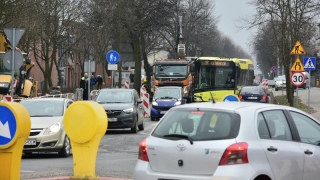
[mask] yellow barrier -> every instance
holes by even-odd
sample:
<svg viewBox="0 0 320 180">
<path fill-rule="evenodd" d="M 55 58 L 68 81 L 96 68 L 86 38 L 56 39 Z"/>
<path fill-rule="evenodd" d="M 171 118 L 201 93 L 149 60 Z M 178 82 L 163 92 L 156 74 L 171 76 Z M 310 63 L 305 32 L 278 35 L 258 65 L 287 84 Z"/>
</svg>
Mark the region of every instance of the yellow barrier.
<svg viewBox="0 0 320 180">
<path fill-rule="evenodd" d="M 99 179 L 95 175 L 96 159 L 100 142 L 105 133 L 107 129 L 108 123 L 108 119 L 105 111 L 103 107 L 99 104 L 95 102 L 91 101 L 78 101 L 71 104 L 66 111 L 63 121 L 66 133 L 70 139 L 72 148 L 74 165 L 74 176 L 71 177 L 71 179 L 79 179 L 83 178 L 90 179 Z"/>
<path fill-rule="evenodd" d="M 25 142 L 29 136 L 31 127 L 31 122 L 29 114 L 25 108 L 20 104 L 16 102 L 0 102 L 0 163 L 0 180 L 16 180 L 20 179 L 20 170 L 22 153 Z"/>
</svg>

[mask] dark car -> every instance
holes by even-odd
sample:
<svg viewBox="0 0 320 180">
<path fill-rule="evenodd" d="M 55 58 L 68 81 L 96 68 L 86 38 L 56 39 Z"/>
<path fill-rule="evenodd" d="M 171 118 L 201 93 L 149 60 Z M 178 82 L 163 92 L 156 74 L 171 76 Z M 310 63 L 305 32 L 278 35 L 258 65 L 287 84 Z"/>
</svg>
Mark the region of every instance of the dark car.
<svg viewBox="0 0 320 180">
<path fill-rule="evenodd" d="M 181 87 L 175 86 L 169 86 L 165 87 L 158 87 L 156 91 L 153 98 L 151 112 L 151 120 L 153 121 L 157 119 L 159 119 L 171 108 L 179 105 L 186 104 L 186 100 L 184 99 L 183 98 L 183 90 Z"/>
<path fill-rule="evenodd" d="M 269 101 L 269 97 L 267 96 L 271 95 L 261 86 L 246 86 L 242 88 L 238 96 L 241 101 L 255 102 L 268 103 Z"/>
<path fill-rule="evenodd" d="M 108 118 L 108 129 L 116 129 L 131 128 L 131 133 L 136 133 L 140 130 L 144 130 L 144 111 L 143 107 L 142 102 L 139 97 L 137 91 L 134 89 L 101 89 L 95 100 L 97 102 L 103 106 L 107 114 Z"/>
</svg>

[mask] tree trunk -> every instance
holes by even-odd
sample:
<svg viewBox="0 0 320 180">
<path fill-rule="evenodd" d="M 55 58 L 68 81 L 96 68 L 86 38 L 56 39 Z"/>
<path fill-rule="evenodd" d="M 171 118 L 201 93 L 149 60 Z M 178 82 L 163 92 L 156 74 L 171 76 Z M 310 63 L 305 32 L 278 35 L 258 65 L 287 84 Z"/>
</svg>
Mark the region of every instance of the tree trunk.
<svg viewBox="0 0 320 180">
<path fill-rule="evenodd" d="M 141 81 L 141 61 L 140 46 L 140 42 L 138 37 L 134 35 L 132 35 L 132 42 L 134 55 L 135 63 L 134 81 L 134 88 L 140 95 Z"/>
<path fill-rule="evenodd" d="M 152 87 L 151 84 L 150 67 L 150 63 L 149 65 L 147 54 L 145 48 L 145 39 L 143 34 L 140 35 L 141 45 L 141 51 L 144 63 L 144 66 L 147 83 L 149 87 Z"/>
</svg>

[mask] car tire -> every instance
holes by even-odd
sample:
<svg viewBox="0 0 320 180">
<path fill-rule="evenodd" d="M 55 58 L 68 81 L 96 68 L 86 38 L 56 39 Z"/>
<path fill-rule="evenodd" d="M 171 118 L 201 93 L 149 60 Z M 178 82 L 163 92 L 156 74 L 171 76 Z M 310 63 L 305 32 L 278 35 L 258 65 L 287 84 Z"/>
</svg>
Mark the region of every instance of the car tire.
<svg viewBox="0 0 320 180">
<path fill-rule="evenodd" d="M 152 117 L 151 116 L 151 121 L 155 121 L 157 119 Z"/>
<path fill-rule="evenodd" d="M 71 153 L 71 145 L 70 140 L 66 135 L 63 144 L 64 142 L 64 144 L 62 149 L 58 152 L 61 157 L 68 157 Z"/>
<path fill-rule="evenodd" d="M 131 133 L 137 133 L 138 131 L 138 124 L 137 119 L 136 117 L 134 127 L 131 128 Z"/>
<path fill-rule="evenodd" d="M 143 118 L 142 123 L 142 124 L 138 126 L 139 130 L 144 130 L 145 122 Z"/>
<path fill-rule="evenodd" d="M 278 91 L 278 88 L 275 88 L 275 91 Z"/>
</svg>

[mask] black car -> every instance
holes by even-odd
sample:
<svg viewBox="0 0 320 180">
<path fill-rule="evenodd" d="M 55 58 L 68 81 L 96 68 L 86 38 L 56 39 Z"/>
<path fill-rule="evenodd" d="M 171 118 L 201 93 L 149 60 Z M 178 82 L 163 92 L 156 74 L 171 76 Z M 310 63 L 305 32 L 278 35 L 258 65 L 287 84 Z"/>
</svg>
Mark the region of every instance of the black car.
<svg viewBox="0 0 320 180">
<path fill-rule="evenodd" d="M 131 128 L 131 133 L 136 133 L 140 130 L 144 130 L 144 111 L 143 107 L 142 102 L 139 97 L 137 91 L 134 89 L 101 89 L 95 100 L 97 102 L 103 106 L 107 114 L 108 118 L 108 129 L 114 129 Z"/>
<path fill-rule="evenodd" d="M 263 88 L 265 87 L 259 86 L 246 86 L 242 88 L 238 96 L 241 101 L 255 102 L 268 103 L 269 103 L 269 98 L 270 94 Z"/>
</svg>

